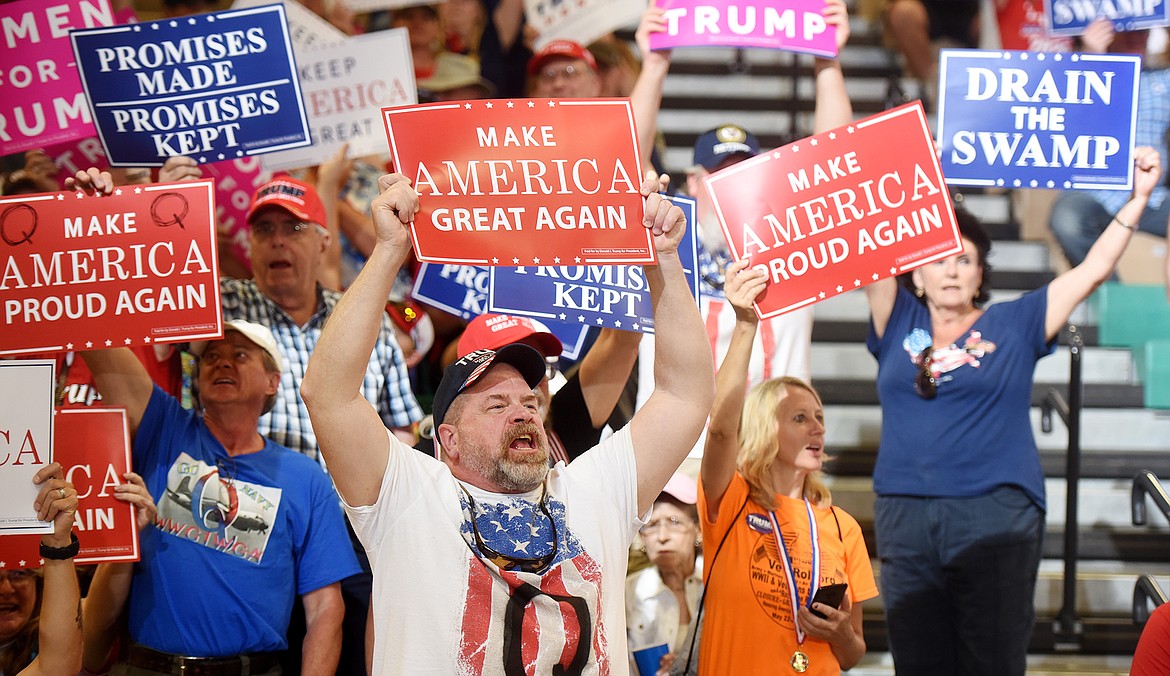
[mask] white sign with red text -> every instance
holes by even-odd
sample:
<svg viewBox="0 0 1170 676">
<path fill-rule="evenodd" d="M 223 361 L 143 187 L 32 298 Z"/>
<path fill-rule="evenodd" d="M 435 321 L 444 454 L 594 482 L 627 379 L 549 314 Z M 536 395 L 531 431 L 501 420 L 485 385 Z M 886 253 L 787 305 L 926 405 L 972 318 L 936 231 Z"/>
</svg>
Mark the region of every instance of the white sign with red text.
<svg viewBox="0 0 1170 676">
<path fill-rule="evenodd" d="M 52 524 L 38 520 L 33 505 L 40 489 L 32 481 L 34 475 L 47 464 L 53 462 L 52 443 L 55 366 L 54 360 L 0 361 L 0 535 L 23 533 L 52 533 Z"/>
</svg>

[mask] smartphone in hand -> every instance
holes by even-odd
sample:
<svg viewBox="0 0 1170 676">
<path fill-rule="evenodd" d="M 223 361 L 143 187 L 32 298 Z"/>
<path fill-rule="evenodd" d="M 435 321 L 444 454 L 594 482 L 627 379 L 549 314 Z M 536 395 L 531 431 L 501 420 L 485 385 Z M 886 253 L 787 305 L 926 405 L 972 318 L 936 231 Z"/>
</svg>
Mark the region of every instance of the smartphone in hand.
<svg viewBox="0 0 1170 676">
<path fill-rule="evenodd" d="M 810 602 L 810 611 L 816 616 L 823 619 L 827 619 L 827 616 L 811 607 L 813 603 L 820 603 L 835 608 L 839 608 L 843 600 L 848 587 L 847 583 L 838 583 L 819 588 L 813 599 Z"/>
</svg>

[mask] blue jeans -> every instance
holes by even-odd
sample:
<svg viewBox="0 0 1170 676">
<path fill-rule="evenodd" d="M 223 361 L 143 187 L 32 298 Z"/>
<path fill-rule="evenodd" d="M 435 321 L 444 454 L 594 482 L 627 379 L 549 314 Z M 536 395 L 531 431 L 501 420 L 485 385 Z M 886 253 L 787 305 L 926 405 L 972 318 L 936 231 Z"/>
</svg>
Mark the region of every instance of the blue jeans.
<svg viewBox="0 0 1170 676">
<path fill-rule="evenodd" d="M 1070 264 L 1074 266 L 1079 265 L 1097 238 L 1110 223 L 1114 215 L 1110 213 L 1088 193 L 1077 191 L 1069 191 L 1061 194 L 1055 202 L 1050 217 L 1050 229 L 1057 240 Z M 1158 209 L 1146 208 L 1136 225 L 1141 231 L 1164 238 L 1167 231 L 1167 222 L 1170 215 L 1170 199 L 1165 199 Z"/>
<path fill-rule="evenodd" d="M 1034 621 L 1034 594 L 1044 530 L 1044 513 L 1019 487 L 1001 486 L 988 494 L 969 498 L 929 498 L 902 496 L 878 496 L 874 507 L 881 585 L 891 651 L 898 676 L 983 675 L 1005 676 L 1025 673 L 1027 652 Z"/>
</svg>

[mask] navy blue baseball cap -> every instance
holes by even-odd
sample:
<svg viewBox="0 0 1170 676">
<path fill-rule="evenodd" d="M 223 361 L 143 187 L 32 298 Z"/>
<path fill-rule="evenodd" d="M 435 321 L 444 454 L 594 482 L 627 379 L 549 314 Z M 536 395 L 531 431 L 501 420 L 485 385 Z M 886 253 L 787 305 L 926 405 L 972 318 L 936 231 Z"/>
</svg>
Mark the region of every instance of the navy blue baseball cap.
<svg viewBox="0 0 1170 676">
<path fill-rule="evenodd" d="M 694 164 L 700 166 L 709 171 L 713 170 L 729 157 L 736 155 L 742 155 L 749 157 L 757 155 L 760 150 L 759 141 L 754 135 L 737 125 L 728 124 L 704 132 L 697 140 L 694 147 Z"/>
<path fill-rule="evenodd" d="M 494 366 L 500 364 L 509 364 L 518 370 L 530 388 L 534 388 L 544 379 L 546 372 L 545 358 L 537 350 L 525 344 L 514 343 L 495 350 L 485 349 L 476 350 L 465 355 L 446 368 L 433 400 L 432 414 L 435 428 L 442 424 L 449 408 L 455 399 L 490 370 Z"/>
</svg>

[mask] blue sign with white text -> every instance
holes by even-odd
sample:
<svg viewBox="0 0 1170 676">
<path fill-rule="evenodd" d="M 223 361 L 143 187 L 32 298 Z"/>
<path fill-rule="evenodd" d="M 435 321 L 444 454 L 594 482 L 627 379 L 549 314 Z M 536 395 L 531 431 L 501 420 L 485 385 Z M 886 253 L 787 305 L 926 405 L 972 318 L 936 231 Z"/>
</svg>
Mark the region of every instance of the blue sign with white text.
<svg viewBox="0 0 1170 676">
<path fill-rule="evenodd" d="M 590 266 L 492 267 L 490 273 L 488 303 L 489 311 L 526 316 L 546 321 L 558 321 L 647 333 L 654 332 L 653 311 L 649 288 L 641 265 L 591 265 Z M 695 201 L 684 197 L 670 197 L 683 210 L 687 220 L 687 229 L 678 250 L 689 288 L 698 303 L 698 276 L 696 272 Z"/>
<path fill-rule="evenodd" d="M 1170 24 L 1170 4 L 1165 0 L 1045 0 L 1045 10 L 1050 34 L 1062 36 L 1082 35 L 1088 26 L 1098 18 L 1104 18 L 1113 22 L 1117 31 L 1132 31 L 1166 25 Z"/>
<path fill-rule="evenodd" d="M 276 4 L 167 20 L 69 32 L 97 131 L 112 166 L 161 166 L 168 156 L 189 155 L 202 164 L 309 145 L 311 141 L 283 5 Z"/>
<path fill-rule="evenodd" d="M 941 165 L 947 184 L 1015 188 L 1100 189 L 1131 190 L 1133 182 L 1133 143 L 1136 126 L 1137 89 L 1140 58 L 1128 55 L 962 50 L 941 50 L 937 135 L 941 156 Z"/>
<path fill-rule="evenodd" d="M 422 263 L 415 280 L 412 298 L 464 319 L 469 319 L 488 312 L 487 301 L 490 281 L 489 268 L 485 267 L 451 264 L 438 264 Z M 549 320 L 545 325 L 563 344 L 562 358 L 572 360 L 578 359 L 589 327 Z"/>
</svg>

